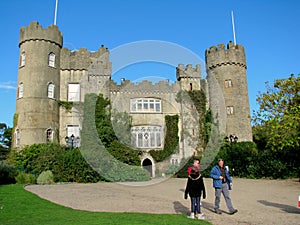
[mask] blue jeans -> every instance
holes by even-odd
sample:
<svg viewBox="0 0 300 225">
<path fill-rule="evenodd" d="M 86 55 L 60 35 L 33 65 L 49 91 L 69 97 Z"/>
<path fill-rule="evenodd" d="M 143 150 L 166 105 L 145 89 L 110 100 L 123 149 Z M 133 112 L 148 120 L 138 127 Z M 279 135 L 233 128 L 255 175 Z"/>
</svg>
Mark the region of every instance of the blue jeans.
<svg viewBox="0 0 300 225">
<path fill-rule="evenodd" d="M 227 207 L 231 213 L 234 209 L 232 205 L 232 203 L 229 195 L 228 184 L 223 182 L 221 190 L 220 188 L 215 188 L 215 210 L 219 209 L 221 193 L 222 193 L 225 199 Z"/>
<path fill-rule="evenodd" d="M 201 213 L 200 208 L 200 196 L 198 197 L 193 197 L 189 198 L 191 199 L 191 212 L 194 213 Z"/>
</svg>

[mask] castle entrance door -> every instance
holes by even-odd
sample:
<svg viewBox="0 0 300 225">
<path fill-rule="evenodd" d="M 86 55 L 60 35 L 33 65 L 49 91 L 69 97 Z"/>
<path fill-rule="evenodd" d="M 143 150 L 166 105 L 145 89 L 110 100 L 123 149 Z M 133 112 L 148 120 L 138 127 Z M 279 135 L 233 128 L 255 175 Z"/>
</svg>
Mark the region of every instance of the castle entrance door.
<svg viewBox="0 0 300 225">
<path fill-rule="evenodd" d="M 142 163 L 143 168 L 147 170 L 148 172 L 149 170 L 150 176 L 151 178 L 152 176 L 152 163 L 150 159 L 146 158 Z"/>
</svg>

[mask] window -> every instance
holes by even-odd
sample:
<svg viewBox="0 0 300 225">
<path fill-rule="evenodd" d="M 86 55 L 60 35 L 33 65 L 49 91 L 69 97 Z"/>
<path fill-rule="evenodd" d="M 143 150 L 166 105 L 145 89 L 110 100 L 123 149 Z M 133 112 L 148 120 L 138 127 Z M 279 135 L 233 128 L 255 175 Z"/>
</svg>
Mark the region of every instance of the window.
<svg viewBox="0 0 300 225">
<path fill-rule="evenodd" d="M 24 50 L 21 54 L 20 59 L 20 64 L 21 68 L 23 66 L 25 66 L 25 61 L 26 55 Z"/>
<path fill-rule="evenodd" d="M 227 115 L 233 115 L 234 113 L 234 107 L 232 106 L 227 106 L 226 111 L 227 111 Z"/>
<path fill-rule="evenodd" d="M 47 92 L 48 98 L 54 98 L 54 89 L 55 87 L 53 83 L 49 83 L 48 86 L 47 90 L 48 89 L 47 91 L 48 93 Z"/>
<path fill-rule="evenodd" d="M 131 128 L 132 139 L 132 145 L 138 148 L 162 148 L 162 134 L 163 134 L 161 126 L 136 126 Z"/>
<path fill-rule="evenodd" d="M 143 112 L 156 113 L 160 113 L 161 111 L 161 101 L 160 99 L 146 98 L 136 98 L 130 100 L 130 111 L 133 112 Z"/>
<path fill-rule="evenodd" d="M 16 147 L 19 146 L 20 138 L 20 134 L 19 129 L 16 129 L 15 132 L 15 136 L 14 141 L 15 139 L 15 145 Z"/>
<path fill-rule="evenodd" d="M 48 65 L 51 67 L 55 67 L 55 54 L 52 52 L 50 52 L 48 56 Z"/>
<path fill-rule="evenodd" d="M 53 140 L 53 133 L 52 129 L 47 129 L 46 132 L 46 141 L 48 142 L 52 142 Z"/>
<path fill-rule="evenodd" d="M 24 88 L 24 87 L 23 83 L 20 83 L 18 89 L 18 98 L 23 98 Z"/>
<path fill-rule="evenodd" d="M 232 81 L 230 78 L 229 80 L 225 80 L 225 88 L 231 88 L 232 86 Z"/>
<path fill-rule="evenodd" d="M 76 102 L 80 101 L 80 84 L 68 84 L 68 101 L 72 102 Z"/>
</svg>

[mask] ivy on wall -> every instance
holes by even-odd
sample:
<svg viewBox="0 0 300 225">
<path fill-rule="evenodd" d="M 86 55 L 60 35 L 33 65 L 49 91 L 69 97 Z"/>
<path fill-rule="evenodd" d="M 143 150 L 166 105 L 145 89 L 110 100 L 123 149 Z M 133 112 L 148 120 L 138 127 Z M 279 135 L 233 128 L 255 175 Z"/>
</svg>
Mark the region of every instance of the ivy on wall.
<svg viewBox="0 0 300 225">
<path fill-rule="evenodd" d="M 205 149 L 209 139 L 210 130 L 212 118 L 210 110 L 206 110 L 206 106 L 207 102 L 205 94 L 203 90 L 191 90 L 193 91 L 188 91 L 188 94 L 199 115 L 199 140 L 197 148 L 198 149 L 202 148 Z"/>
<path fill-rule="evenodd" d="M 119 140 L 115 133 L 113 125 L 111 119 L 110 106 L 110 102 L 108 99 L 104 99 L 103 95 L 99 94 L 96 104 L 95 113 L 95 118 L 96 128 L 100 139 L 102 143 L 110 154 L 122 162 L 127 164 L 132 165 L 140 166 L 140 157 L 142 152 L 131 148 L 119 141 Z"/>
<path fill-rule="evenodd" d="M 63 101 L 58 101 L 58 106 L 61 107 L 66 108 L 64 109 L 68 112 L 70 112 L 73 106 L 73 102 Z"/>
<path fill-rule="evenodd" d="M 156 162 L 158 162 L 162 161 L 171 155 L 171 154 L 178 153 L 179 149 L 178 146 L 179 142 L 178 131 L 178 126 L 179 116 L 177 115 L 171 116 L 166 114 L 165 119 L 166 129 L 166 133 L 164 141 L 164 149 L 162 150 L 150 150 L 150 154 Z"/>
</svg>

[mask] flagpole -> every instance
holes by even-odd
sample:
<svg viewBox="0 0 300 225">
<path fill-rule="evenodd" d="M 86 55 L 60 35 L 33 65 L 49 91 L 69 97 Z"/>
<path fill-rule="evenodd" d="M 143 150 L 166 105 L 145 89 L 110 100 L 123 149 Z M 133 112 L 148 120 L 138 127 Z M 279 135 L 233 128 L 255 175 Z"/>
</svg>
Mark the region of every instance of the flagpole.
<svg viewBox="0 0 300 225">
<path fill-rule="evenodd" d="M 54 25 L 56 25 L 57 13 L 58 0 L 56 0 L 55 10 L 54 17 Z"/>
<path fill-rule="evenodd" d="M 233 10 L 231 11 L 232 23 L 233 34 L 234 40 L 234 45 L 236 45 L 236 39 L 235 28 L 234 19 L 234 15 Z"/>
</svg>

